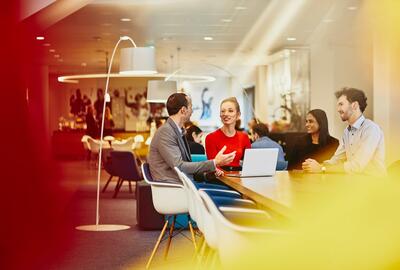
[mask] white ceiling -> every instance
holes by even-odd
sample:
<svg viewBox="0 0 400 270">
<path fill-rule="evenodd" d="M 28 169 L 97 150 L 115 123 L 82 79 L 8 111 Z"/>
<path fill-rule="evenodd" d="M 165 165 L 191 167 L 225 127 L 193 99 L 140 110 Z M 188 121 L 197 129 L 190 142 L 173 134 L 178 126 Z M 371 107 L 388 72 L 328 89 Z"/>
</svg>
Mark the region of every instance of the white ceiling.
<svg viewBox="0 0 400 270">
<path fill-rule="evenodd" d="M 326 24 L 340 28 L 347 17 L 352 15 L 346 7 L 359 4 L 359 0 L 197 0 L 127 0 L 123 1 L 96 0 L 44 30 L 45 41 L 37 42 L 45 57 L 40 59 L 43 63 L 49 65 L 51 73 L 62 74 L 91 73 L 106 72 L 106 51 L 109 56 L 120 36 L 127 35 L 134 39 L 138 46 L 155 46 L 157 55 L 157 67 L 160 72 L 169 72 L 180 67 L 190 69 L 208 66 L 201 63 L 209 63 L 226 68 L 232 72 L 240 70 L 240 66 L 259 64 L 271 52 L 284 47 L 308 46 L 313 33 Z M 286 41 L 287 37 L 297 37 L 297 41 Z M 120 18 L 130 18 L 131 22 L 123 22 Z M 213 37 L 212 41 L 203 40 L 205 36 Z M 118 56 L 114 61 L 116 72 L 118 61 Z M 329 24 L 323 21 L 327 19 L 334 19 Z M 130 44 L 122 43 L 122 47 Z M 56 52 L 49 52 L 52 48 Z M 60 58 L 55 58 L 56 53 Z"/>
</svg>

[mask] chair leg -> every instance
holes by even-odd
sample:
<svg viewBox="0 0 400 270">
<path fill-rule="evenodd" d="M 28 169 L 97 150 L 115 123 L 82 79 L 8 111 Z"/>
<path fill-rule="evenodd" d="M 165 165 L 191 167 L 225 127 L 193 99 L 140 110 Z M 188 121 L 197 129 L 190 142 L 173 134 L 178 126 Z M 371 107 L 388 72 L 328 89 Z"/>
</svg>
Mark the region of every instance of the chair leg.
<svg viewBox="0 0 400 270">
<path fill-rule="evenodd" d="M 200 260 L 201 260 L 200 255 L 201 250 L 205 241 L 205 239 L 203 235 L 202 235 L 197 243 L 197 248 L 194 253 L 193 257 L 193 261 Z"/>
<path fill-rule="evenodd" d="M 219 256 L 218 258 L 219 255 L 217 251 L 218 250 L 214 250 L 213 255 L 211 262 L 210 269 L 220 269 L 216 266 L 218 266 L 218 260 Z"/>
<path fill-rule="evenodd" d="M 103 194 L 105 192 L 109 184 L 113 177 L 111 174 L 103 189 L 102 190 Z"/>
<path fill-rule="evenodd" d="M 200 249 L 197 263 L 196 268 L 197 269 L 204 269 L 204 267 L 202 267 L 202 263 L 203 265 L 206 258 L 205 255 L 206 257 L 207 242 L 206 244 L 205 238 L 202 244 Z"/>
<path fill-rule="evenodd" d="M 197 246 L 195 238 L 194 232 L 190 218 L 189 216 L 188 218 L 188 223 L 191 235 L 193 246 L 194 244 L 195 253 L 197 250 Z"/>
<path fill-rule="evenodd" d="M 132 189 L 131 182 L 132 181 L 128 180 L 129 184 L 129 192 L 132 193 Z"/>
<path fill-rule="evenodd" d="M 174 214 L 173 219 L 169 232 L 169 235 L 167 244 L 164 256 L 164 260 L 166 260 L 168 255 L 170 246 L 172 239 L 174 228 L 176 220 L 176 215 L 175 216 Z"/>
<path fill-rule="evenodd" d="M 205 268 L 208 269 L 209 267 L 209 265 L 212 260 L 213 255 L 214 251 L 209 247 L 207 249 L 208 251 L 205 258 L 204 263 Z"/>
<path fill-rule="evenodd" d="M 166 229 L 168 225 L 168 219 L 167 219 L 162 230 L 156 243 L 154 247 L 148 262 L 146 265 L 146 269 L 148 269 L 149 268 L 155 254 L 158 248 L 165 233 Z"/>
<path fill-rule="evenodd" d="M 113 198 L 116 198 L 117 197 L 117 193 L 118 194 L 123 182 L 123 179 L 121 178 L 119 178 L 117 184 L 115 188 L 115 192 L 114 193 Z"/>
</svg>

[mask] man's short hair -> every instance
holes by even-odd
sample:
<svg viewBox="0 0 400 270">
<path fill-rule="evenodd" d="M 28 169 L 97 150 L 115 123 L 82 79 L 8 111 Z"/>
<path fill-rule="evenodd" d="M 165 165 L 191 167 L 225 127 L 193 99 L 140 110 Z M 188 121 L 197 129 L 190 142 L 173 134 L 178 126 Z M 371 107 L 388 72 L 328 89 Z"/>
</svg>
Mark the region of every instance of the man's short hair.
<svg viewBox="0 0 400 270">
<path fill-rule="evenodd" d="M 188 104 L 187 95 L 183 93 L 175 93 L 168 97 L 168 99 L 166 105 L 169 116 L 171 116 L 177 114 L 182 107 L 188 107 Z"/>
<path fill-rule="evenodd" d="M 361 90 L 354 88 L 344 87 L 339 91 L 335 92 L 335 95 L 338 100 L 342 95 L 346 97 L 349 102 L 352 103 L 357 101 L 359 105 L 361 112 L 365 112 L 364 111 L 367 106 L 367 98 L 364 92 Z"/>
<path fill-rule="evenodd" d="M 258 123 L 253 126 L 252 129 L 253 134 L 257 134 L 260 138 L 268 136 L 269 132 L 267 125 L 262 123 Z"/>
</svg>

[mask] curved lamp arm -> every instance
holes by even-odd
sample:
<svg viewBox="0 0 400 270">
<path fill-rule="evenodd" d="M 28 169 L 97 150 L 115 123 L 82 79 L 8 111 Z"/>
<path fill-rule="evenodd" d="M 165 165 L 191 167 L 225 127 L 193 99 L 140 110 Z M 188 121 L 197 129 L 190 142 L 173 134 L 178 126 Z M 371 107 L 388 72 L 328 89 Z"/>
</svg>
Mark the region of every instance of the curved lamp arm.
<svg viewBox="0 0 400 270">
<path fill-rule="evenodd" d="M 122 36 L 118 41 L 115 46 L 112 53 L 108 69 L 106 80 L 106 85 L 105 90 L 103 107 L 102 114 L 101 128 L 100 137 L 100 142 L 101 140 L 99 151 L 98 169 L 97 180 L 97 190 L 96 211 L 96 225 L 100 224 L 99 223 L 99 206 L 100 188 L 101 166 L 102 152 L 103 140 L 104 128 L 105 112 L 107 100 L 109 99 L 108 86 L 109 88 L 109 82 L 111 71 L 113 61 L 115 53 L 121 41 L 124 41 L 129 40 L 133 44 L 135 48 L 137 47 L 134 41 L 130 37 L 126 36 Z"/>
</svg>

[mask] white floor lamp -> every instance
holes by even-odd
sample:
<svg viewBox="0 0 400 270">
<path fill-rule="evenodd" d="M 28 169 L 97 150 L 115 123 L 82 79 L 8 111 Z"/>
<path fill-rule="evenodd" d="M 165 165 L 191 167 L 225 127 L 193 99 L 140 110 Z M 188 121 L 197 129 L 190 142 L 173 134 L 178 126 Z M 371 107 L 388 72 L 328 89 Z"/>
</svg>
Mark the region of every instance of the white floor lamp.
<svg viewBox="0 0 400 270">
<path fill-rule="evenodd" d="M 129 40 L 135 46 L 121 49 L 120 68 L 120 73 L 125 74 L 153 74 L 157 73 L 155 66 L 155 57 L 154 48 L 148 47 L 137 47 L 134 41 L 129 36 L 121 36 L 113 50 L 107 74 L 105 92 L 100 136 L 101 142 L 99 152 L 97 183 L 96 213 L 96 223 L 92 225 L 87 225 L 77 226 L 76 229 L 86 231 L 115 231 L 128 229 L 131 227 L 127 225 L 107 224 L 99 224 L 100 218 L 99 214 L 100 188 L 101 164 L 104 126 L 106 103 L 110 101 L 110 97 L 108 90 L 111 68 L 116 50 L 121 41 L 125 41 Z"/>
</svg>

